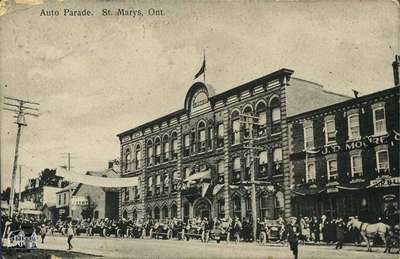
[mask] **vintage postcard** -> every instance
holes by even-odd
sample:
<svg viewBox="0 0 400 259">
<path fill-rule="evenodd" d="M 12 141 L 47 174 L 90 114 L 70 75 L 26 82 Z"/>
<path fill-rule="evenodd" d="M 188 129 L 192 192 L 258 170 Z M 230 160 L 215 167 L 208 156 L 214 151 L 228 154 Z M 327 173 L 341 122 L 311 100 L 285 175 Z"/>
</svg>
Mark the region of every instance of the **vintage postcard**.
<svg viewBox="0 0 400 259">
<path fill-rule="evenodd" d="M 400 230 L 399 220 L 400 94 L 399 68 L 400 12 L 398 1 L 268 1 L 228 0 L 214 1 L 154 1 L 0 0 L 1 171 L 1 258 L 264 258 L 398 258 Z"/>
</svg>

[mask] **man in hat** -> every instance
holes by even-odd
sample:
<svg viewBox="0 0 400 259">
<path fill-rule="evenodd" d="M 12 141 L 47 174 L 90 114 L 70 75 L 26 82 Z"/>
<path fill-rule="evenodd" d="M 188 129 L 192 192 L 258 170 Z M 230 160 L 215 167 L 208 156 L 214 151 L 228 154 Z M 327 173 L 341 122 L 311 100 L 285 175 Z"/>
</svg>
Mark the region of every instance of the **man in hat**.
<svg viewBox="0 0 400 259">
<path fill-rule="evenodd" d="M 290 246 L 290 250 L 291 250 L 293 254 L 295 259 L 299 258 L 298 257 L 298 246 L 300 231 L 300 227 L 297 223 L 297 218 L 291 218 L 291 220 L 289 220 L 287 227 L 287 238 Z"/>
<path fill-rule="evenodd" d="M 41 243 L 44 243 L 44 241 L 47 231 L 47 226 L 44 224 L 42 224 L 40 228 Z"/>
</svg>

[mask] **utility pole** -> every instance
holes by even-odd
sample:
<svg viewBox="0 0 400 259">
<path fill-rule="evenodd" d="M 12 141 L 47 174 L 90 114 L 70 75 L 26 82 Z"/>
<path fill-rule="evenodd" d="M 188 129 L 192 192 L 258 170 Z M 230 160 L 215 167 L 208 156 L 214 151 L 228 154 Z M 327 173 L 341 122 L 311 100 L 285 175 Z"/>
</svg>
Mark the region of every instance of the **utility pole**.
<svg viewBox="0 0 400 259">
<path fill-rule="evenodd" d="M 71 152 L 65 152 L 67 153 L 62 153 L 60 154 L 64 156 L 62 157 L 67 159 L 67 161 L 66 165 L 60 166 L 68 170 L 68 171 L 72 170 L 70 169 L 74 167 L 71 167 L 71 159 L 78 158 L 74 156 L 73 155 Z M 66 158 L 65 156 L 66 154 Z"/>
<path fill-rule="evenodd" d="M 19 188 L 18 203 L 18 211 L 20 210 L 21 196 L 21 165 L 19 165 Z"/>
<path fill-rule="evenodd" d="M 254 124 L 258 124 L 257 123 L 253 121 L 255 120 L 258 122 L 259 117 L 253 116 L 246 114 L 240 114 L 241 118 L 242 118 L 241 123 L 245 125 L 247 128 L 249 132 L 248 143 L 250 144 L 245 148 L 249 149 L 250 163 L 250 173 L 251 195 L 251 200 L 252 216 L 253 236 L 253 240 L 256 241 L 257 239 L 256 235 L 257 225 L 257 216 L 256 197 L 256 193 L 255 170 L 255 164 L 254 162 L 255 158 L 254 154 L 254 150 L 257 149 L 254 145 L 254 139 L 253 135 L 254 127 L 253 129 Z"/>
<path fill-rule="evenodd" d="M 10 196 L 10 209 L 9 214 L 12 218 L 14 211 L 14 206 L 15 186 L 16 174 L 18 162 L 19 150 L 19 145 L 21 136 L 22 128 L 23 126 L 27 126 L 25 119 L 25 115 L 37 117 L 40 116 L 36 112 L 40 110 L 35 107 L 31 107 L 26 105 L 41 105 L 38 103 L 32 102 L 20 99 L 9 97 L 3 97 L 6 99 L 3 104 L 6 106 L 2 108 L 5 110 L 14 112 L 17 115 L 13 116 L 16 118 L 17 130 L 16 143 L 14 159 L 12 175 L 11 191 Z M 26 110 L 30 110 L 33 112 L 26 112 Z"/>
</svg>

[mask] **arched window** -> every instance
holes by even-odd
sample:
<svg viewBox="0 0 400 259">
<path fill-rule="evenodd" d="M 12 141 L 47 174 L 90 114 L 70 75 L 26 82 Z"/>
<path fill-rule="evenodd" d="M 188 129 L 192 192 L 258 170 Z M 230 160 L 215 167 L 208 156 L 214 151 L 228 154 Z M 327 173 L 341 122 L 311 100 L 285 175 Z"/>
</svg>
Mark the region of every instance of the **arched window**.
<svg viewBox="0 0 400 259">
<path fill-rule="evenodd" d="M 171 140 L 172 138 L 171 142 L 172 148 L 172 160 L 176 160 L 178 156 L 178 139 L 177 134 L 178 133 L 174 132 L 172 134 Z"/>
<path fill-rule="evenodd" d="M 198 131 L 199 146 L 198 148 L 199 152 L 205 152 L 206 148 L 206 137 L 205 124 L 202 120 L 198 125 L 197 131 Z"/>
<path fill-rule="evenodd" d="M 136 148 L 135 153 L 136 169 L 137 170 L 141 168 L 141 149 L 140 145 L 137 145 Z"/>
<path fill-rule="evenodd" d="M 147 165 L 149 166 L 153 165 L 153 144 L 151 140 L 150 139 L 147 143 L 147 148 L 146 152 L 147 160 Z"/>
<path fill-rule="evenodd" d="M 177 218 L 177 207 L 174 203 L 171 207 L 171 217 L 172 219 Z"/>
<path fill-rule="evenodd" d="M 168 135 L 165 135 L 163 139 L 163 161 L 165 162 L 169 160 L 169 155 L 170 151 L 169 144 L 169 140 Z"/>
<path fill-rule="evenodd" d="M 125 155 L 125 161 L 126 169 L 128 172 L 131 168 L 131 151 L 128 149 L 127 148 Z"/>
<path fill-rule="evenodd" d="M 276 97 L 272 99 L 272 100 L 270 103 L 271 115 L 272 125 L 272 129 L 271 133 L 273 134 L 278 133 L 281 131 L 281 115 L 280 102 L 278 98 Z"/>
<path fill-rule="evenodd" d="M 154 218 L 158 220 L 160 219 L 160 209 L 157 207 L 155 207 L 154 210 Z"/>
<path fill-rule="evenodd" d="M 231 116 L 231 123 L 232 133 L 231 138 L 232 144 L 236 144 L 240 143 L 240 122 L 239 113 L 238 111 L 234 111 Z"/>
<path fill-rule="evenodd" d="M 161 145 L 160 141 L 161 142 L 159 138 L 156 138 L 155 143 L 155 164 L 159 164 L 161 159 Z"/>
<path fill-rule="evenodd" d="M 266 133 L 265 128 L 267 121 L 267 117 L 266 106 L 264 102 L 259 102 L 256 107 L 256 115 L 258 118 L 258 124 L 257 129 L 258 136 L 261 136 L 265 134 Z"/>
<path fill-rule="evenodd" d="M 239 196 L 235 195 L 232 200 L 233 202 L 233 211 L 234 217 L 238 217 L 236 218 L 241 219 L 241 202 Z"/>
<path fill-rule="evenodd" d="M 259 154 L 259 177 L 263 177 L 267 176 L 268 170 L 268 155 L 267 151 L 261 151 Z"/>
<path fill-rule="evenodd" d="M 165 205 L 162 209 L 162 219 L 165 219 L 169 218 L 168 211 L 168 207 L 166 206 Z"/>
<path fill-rule="evenodd" d="M 254 122 L 252 121 L 254 120 L 250 117 L 244 116 L 244 120 L 246 123 L 244 125 L 244 136 L 245 138 L 249 138 L 250 136 L 250 131 L 251 127 L 250 123 Z M 251 106 L 247 106 L 243 111 L 244 115 L 252 116 L 253 114 L 253 112 Z"/>
<path fill-rule="evenodd" d="M 240 173 L 241 166 L 240 157 L 235 157 L 233 161 L 233 172 L 232 179 L 233 183 L 237 183 L 241 180 Z"/>
</svg>

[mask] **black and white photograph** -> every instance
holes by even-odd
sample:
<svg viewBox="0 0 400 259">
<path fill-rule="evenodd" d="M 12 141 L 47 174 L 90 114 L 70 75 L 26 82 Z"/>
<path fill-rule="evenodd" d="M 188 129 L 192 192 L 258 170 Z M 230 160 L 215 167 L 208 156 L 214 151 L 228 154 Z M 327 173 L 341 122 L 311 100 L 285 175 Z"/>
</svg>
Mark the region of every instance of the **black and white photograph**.
<svg viewBox="0 0 400 259">
<path fill-rule="evenodd" d="M 385 259 L 400 258 L 400 4 L 397 0 L 307 0 L 297 1 L 203 0 L 162 1 L 118 0 L 0 0 L 0 88 L 1 106 L 0 129 L 1 259 L 18 258 L 150 258 L 165 259 L 186 258 L 317 259 L 324 258 Z"/>
</svg>

